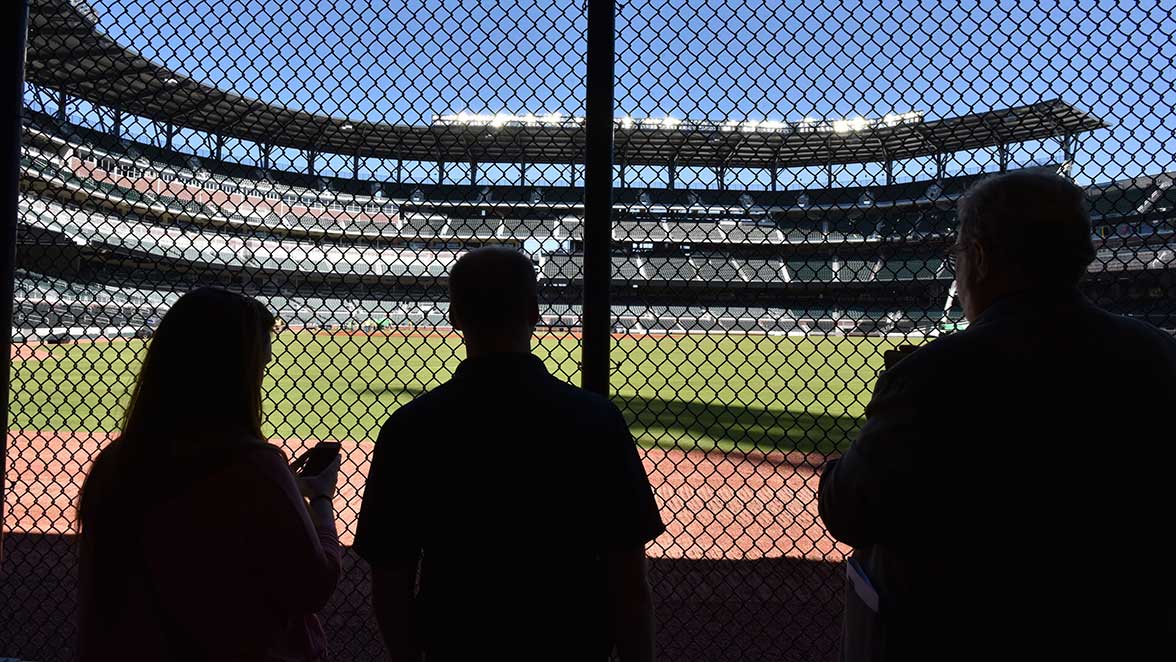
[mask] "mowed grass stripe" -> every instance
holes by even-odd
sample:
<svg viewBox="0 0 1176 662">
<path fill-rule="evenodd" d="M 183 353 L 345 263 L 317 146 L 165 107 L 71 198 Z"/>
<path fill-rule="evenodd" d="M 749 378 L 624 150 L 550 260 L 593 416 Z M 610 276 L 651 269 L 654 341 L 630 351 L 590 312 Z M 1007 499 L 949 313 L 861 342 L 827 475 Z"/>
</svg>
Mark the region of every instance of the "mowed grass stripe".
<svg viewBox="0 0 1176 662">
<path fill-rule="evenodd" d="M 713 450 L 833 452 L 846 446 L 859 426 L 885 349 L 896 346 L 898 339 L 694 335 L 616 339 L 612 352 L 614 401 L 623 409 L 640 444 L 649 447 Z M 331 439 L 372 439 L 390 412 L 449 378 L 465 354 L 457 334 L 419 337 L 314 334 L 287 331 L 277 337 L 266 381 L 267 430 L 276 438 Z M 14 362 L 11 410 L 12 429 L 115 432 L 146 346 L 140 339 L 55 346 L 52 360 Z M 579 340 L 571 336 L 537 338 L 535 349 L 555 375 L 573 383 L 579 383 Z"/>
</svg>

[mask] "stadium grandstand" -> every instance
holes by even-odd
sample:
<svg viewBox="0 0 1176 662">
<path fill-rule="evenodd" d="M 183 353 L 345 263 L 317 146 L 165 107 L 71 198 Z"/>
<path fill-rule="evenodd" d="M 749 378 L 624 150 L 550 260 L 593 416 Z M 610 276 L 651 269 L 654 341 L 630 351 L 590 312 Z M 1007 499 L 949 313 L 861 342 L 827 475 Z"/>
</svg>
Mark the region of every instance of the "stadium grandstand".
<svg viewBox="0 0 1176 662">
<path fill-rule="evenodd" d="M 374 311 L 374 300 L 444 310 L 446 271 L 463 250 L 504 243 L 530 253 L 541 279 L 545 322 L 576 328 L 575 307 L 582 298 L 583 204 L 574 178 L 585 140 L 582 119 L 555 115 L 441 115 L 423 127 L 342 120 L 264 104 L 203 84 L 142 58 L 96 30 L 93 12 L 77 1 L 40 0 L 32 4 L 28 67 L 34 100 L 26 113 L 20 255 L 22 269 L 84 286 L 117 284 L 153 288 L 229 282 L 259 294 L 353 301 L 341 310 Z M 787 333 L 819 328 L 851 333 L 938 332 L 958 318 L 941 256 L 954 231 L 954 201 L 982 173 L 950 173 L 948 167 L 955 152 L 991 150 L 988 172 L 1008 171 L 1014 145 L 1055 141 L 1061 153 L 1045 153 L 1032 167 L 1067 174 L 1080 135 L 1103 126 L 1103 121 L 1057 100 L 932 121 L 919 112 L 896 112 L 883 117 L 775 122 L 619 118 L 615 125 L 618 187 L 615 191 L 612 264 L 616 328 L 623 331 L 738 329 Z M 1166 276 L 1172 260 L 1172 175 L 1160 174 L 1090 188 L 1100 260 L 1092 266 L 1091 291 L 1170 327 L 1165 311 L 1131 309 L 1140 282 Z M 835 167 L 862 163 L 879 165 L 873 182 L 837 187 Z M 814 166 L 827 172 L 826 186 L 796 188 L 788 174 Z M 713 170 L 714 187 L 679 187 L 681 168 Z M 661 185 L 628 186 L 626 168 L 657 168 Z M 278 148 L 303 155 L 303 171 L 276 168 L 269 155 Z M 155 145 L 123 135 L 132 120 L 159 128 Z M 362 179 L 359 156 L 383 160 L 388 178 Z M 319 171 L 329 154 L 352 155 L 352 173 Z M 429 163 L 436 180 L 404 180 L 405 163 Z M 564 185 L 528 180 L 528 171 L 562 172 L 566 164 L 570 180 Z M 201 153 L 187 153 L 173 144 L 180 129 L 200 136 Z M 727 172 L 736 169 L 759 171 L 758 189 L 729 181 Z M 933 172 L 901 182 L 907 161 L 931 162 Z M 319 319 L 296 305 L 289 324 L 312 325 Z M 89 105 L 89 125 L 68 110 L 80 99 Z M 489 165 L 514 167 L 517 175 L 485 176 Z M 468 182 L 446 178 L 447 165 L 468 174 Z M 379 319 L 401 324 L 410 318 L 375 312 Z M 371 318 L 339 322 L 371 328 Z M 626 314 L 635 305 L 663 311 Z M 445 324 L 432 313 L 414 319 Z M 93 327 L 80 318 L 67 327 Z M 742 320 L 728 327 L 711 321 Z"/>
<path fill-rule="evenodd" d="M 421 127 L 336 119 L 264 104 L 214 88 L 154 64 L 95 30 L 94 14 L 83 3 L 42 0 L 33 3 L 28 79 L 39 102 L 27 109 L 23 161 L 21 268 L 81 285 L 114 283 L 154 288 L 230 282 L 257 293 L 355 301 L 354 311 L 373 309 L 362 301 L 423 302 L 430 310 L 443 310 L 446 271 L 463 251 L 483 245 L 512 244 L 531 255 L 541 279 L 545 321 L 575 328 L 574 307 L 581 300 L 583 205 L 574 165 L 583 157 L 582 119 L 557 115 L 438 115 Z M 990 149 L 989 172 L 1008 171 L 1013 146 L 1056 141 L 1060 153 L 1045 153 L 1032 167 L 1066 174 L 1073 165 L 1075 141 L 1104 122 L 1059 100 L 930 121 L 920 111 L 865 118 L 776 122 L 620 118 L 615 122 L 618 189 L 615 190 L 612 269 L 617 330 L 708 331 L 711 319 L 744 319 L 731 328 L 803 333 L 807 327 L 856 333 L 920 330 L 935 334 L 957 317 L 942 256 L 954 229 L 954 203 L 971 182 L 984 174 L 951 173 L 948 168 L 953 153 Z M 1139 282 L 1161 277 L 1172 261 L 1172 176 L 1167 173 L 1090 187 L 1100 260 L 1092 266 L 1090 289 L 1128 308 L 1126 312 L 1145 314 L 1167 325 L 1166 312 L 1130 310 Z M 876 164 L 878 175 L 864 185 L 836 186 L 835 167 L 846 164 Z M 681 169 L 711 169 L 714 185 L 705 188 L 678 186 Z M 795 188 L 796 168 L 819 168 L 827 173 L 827 186 Z M 305 162 L 302 172 L 274 167 L 270 154 L 277 149 L 294 150 Z M 660 171 L 660 186 L 629 186 L 625 170 L 641 167 Z M 124 135 L 123 126 L 152 122 L 159 129 L 154 145 Z M 352 155 L 353 172 L 327 172 L 315 166 L 331 154 Z M 359 159 L 383 159 L 386 179 L 362 179 Z M 729 181 L 728 171 L 749 169 L 763 174 L 756 189 Z M 429 162 L 435 181 L 404 179 L 405 164 Z M 570 180 L 564 185 L 528 180 L 528 171 L 563 172 L 564 165 Z M 174 139 L 183 130 L 200 136 L 201 154 L 175 148 Z M 83 99 L 99 122 L 74 121 L 69 109 Z M 904 176 L 904 162 L 931 162 L 925 178 Z M 634 306 L 662 307 L 663 313 L 623 314 Z M 446 177 L 447 165 L 468 174 L 468 182 Z M 692 310 L 668 324 L 666 310 Z M 316 323 L 293 311 L 291 325 Z"/>
<path fill-rule="evenodd" d="M 66 273 L 45 274 L 82 283 L 120 282 L 150 286 L 226 282 L 255 287 L 259 294 L 282 282 L 282 293 L 355 301 L 352 311 L 377 311 L 363 300 L 423 301 L 430 310 L 443 310 L 445 273 L 462 251 L 487 244 L 509 244 L 530 252 L 542 280 L 547 322 L 573 328 L 582 270 L 582 207 L 574 187 L 485 184 L 404 184 L 318 178 L 313 187 L 302 174 L 221 162 L 123 139 L 29 109 L 22 172 L 26 193 L 21 202 L 22 268 L 34 273 L 49 266 Z M 613 275 L 618 305 L 647 300 L 666 306 L 701 302 L 712 306 L 678 316 L 663 314 L 616 315 L 617 330 L 704 331 L 712 329 L 803 333 L 806 328 L 868 333 L 922 329 L 934 332 L 952 313 L 942 253 L 954 230 L 954 203 L 978 174 L 883 185 L 793 190 L 619 189 L 615 205 Z M 1090 187 L 1099 260 L 1092 266 L 1092 286 L 1116 281 L 1114 273 L 1167 270 L 1172 259 L 1172 175 L 1164 174 Z M 294 307 L 290 324 L 311 325 L 303 307 Z M 750 297 L 761 306 L 730 314 Z M 372 327 L 367 317 L 337 323 Z M 416 324 L 390 313 L 377 319 Z M 708 321 L 742 319 L 729 327 Z M 444 324 L 431 314 L 416 319 Z M 1035 167 L 1060 172 L 1061 164 Z"/>
</svg>

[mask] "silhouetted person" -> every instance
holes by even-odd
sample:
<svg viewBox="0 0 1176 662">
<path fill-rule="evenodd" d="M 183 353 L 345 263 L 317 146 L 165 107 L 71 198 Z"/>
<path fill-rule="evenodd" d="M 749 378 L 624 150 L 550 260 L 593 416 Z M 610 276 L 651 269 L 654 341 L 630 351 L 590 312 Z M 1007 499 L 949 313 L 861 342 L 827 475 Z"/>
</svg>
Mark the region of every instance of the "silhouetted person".
<svg viewBox="0 0 1176 662">
<path fill-rule="evenodd" d="M 832 536 L 854 547 L 853 559 L 881 598 L 877 613 L 867 605 L 871 591 L 849 582 L 844 650 L 846 660 L 1069 659 L 1173 659 L 1170 648 L 1156 656 L 1173 587 L 1166 551 L 1155 553 L 1172 520 L 1171 464 L 1176 401 L 1176 340 L 1151 326 L 1099 310 L 1076 287 L 1095 255 L 1083 190 L 1058 176 L 1018 173 L 982 180 L 958 202 L 959 231 L 954 253 L 958 291 L 970 326 L 965 331 L 938 339 L 908 355 L 878 379 L 862 431 L 844 457 L 825 468 L 820 487 L 820 515 Z"/>
<path fill-rule="evenodd" d="M 645 472 L 622 415 L 607 399 L 575 388 L 551 375 L 529 347 L 539 317 L 534 269 L 527 256 L 510 248 L 482 248 L 460 258 L 449 277 L 451 322 L 462 332 L 467 356 L 449 381 L 393 413 L 376 442 L 354 546 L 373 568 L 374 608 L 393 660 L 457 660 L 605 660 L 614 642 L 624 662 L 652 658 L 652 611 L 644 553 L 645 544 L 664 531 Z"/>
<path fill-rule="evenodd" d="M 216 289 L 198 289 L 181 297 L 163 318 L 150 343 L 128 407 L 120 436 L 100 452 L 83 486 L 80 504 L 80 658 L 84 661 L 318 661 L 326 648 L 323 633 L 315 615 L 333 592 L 339 575 L 339 550 L 331 502 L 338 468 L 338 461 L 313 479 L 296 480 L 281 451 L 265 442 L 261 430 L 263 373 L 271 356 L 270 333 L 274 318 L 255 300 Z"/>
</svg>

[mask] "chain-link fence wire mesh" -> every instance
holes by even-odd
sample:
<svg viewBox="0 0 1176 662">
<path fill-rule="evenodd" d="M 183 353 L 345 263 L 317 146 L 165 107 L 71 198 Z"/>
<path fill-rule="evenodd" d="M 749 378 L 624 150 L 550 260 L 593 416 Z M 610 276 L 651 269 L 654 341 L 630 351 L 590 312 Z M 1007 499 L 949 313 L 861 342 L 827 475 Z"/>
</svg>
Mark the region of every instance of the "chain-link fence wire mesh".
<svg viewBox="0 0 1176 662">
<path fill-rule="evenodd" d="M 886 347 L 927 342 L 962 325 L 943 252 L 952 240 L 958 195 L 984 173 L 1033 167 L 1062 173 L 1089 190 L 1098 257 L 1084 286 L 1091 298 L 1121 313 L 1176 329 L 1172 300 L 1174 18 L 1163 4 L 1076 8 L 906 6 L 885 9 L 838 2 L 798 6 L 750 2 L 622 3 L 617 12 L 617 99 L 613 269 L 612 389 L 633 428 L 670 531 L 649 548 L 662 658 L 676 660 L 835 659 L 845 550 L 824 533 L 814 509 L 819 466 L 852 442 Z M 445 273 L 462 251 L 504 243 L 529 253 L 541 278 L 542 320 L 534 345 L 555 375 L 578 383 L 583 251 L 584 8 L 581 3 L 319 3 L 192 0 L 32 0 L 22 176 L 1 604 L 0 655 L 67 660 L 75 635 L 73 504 L 91 458 L 113 435 L 152 328 L 179 294 L 197 285 L 220 285 L 261 298 L 282 320 L 267 384 L 267 433 L 292 453 L 319 439 L 341 439 L 347 452 L 337 506 L 344 542 L 350 542 L 375 432 L 392 410 L 448 378 L 464 353 L 447 320 Z M 348 553 L 343 583 L 323 615 L 335 659 L 379 659 L 381 646 L 370 612 L 366 567 Z"/>
<path fill-rule="evenodd" d="M 819 466 L 846 448 L 860 425 L 884 350 L 903 344 L 923 344 L 963 322 L 945 252 L 954 240 L 956 199 L 982 174 L 1031 168 L 1059 173 L 1089 188 L 1099 257 L 1086 282 L 1087 293 L 1102 305 L 1174 329 L 1172 290 L 1173 121 L 1172 8 L 1143 3 L 1124 7 L 1026 7 L 1013 4 L 970 8 L 934 3 L 883 7 L 857 3 L 625 2 L 619 12 L 617 112 L 633 130 L 618 135 L 614 278 L 625 283 L 619 327 L 638 336 L 618 341 L 614 386 L 632 421 L 665 456 L 653 475 L 675 535 L 659 541 L 658 552 L 714 560 L 704 583 L 685 581 L 662 591 L 674 605 L 659 612 L 662 624 L 693 636 L 659 642 L 668 659 L 834 659 L 843 594 L 839 566 L 847 550 L 824 533 L 815 509 Z"/>
</svg>

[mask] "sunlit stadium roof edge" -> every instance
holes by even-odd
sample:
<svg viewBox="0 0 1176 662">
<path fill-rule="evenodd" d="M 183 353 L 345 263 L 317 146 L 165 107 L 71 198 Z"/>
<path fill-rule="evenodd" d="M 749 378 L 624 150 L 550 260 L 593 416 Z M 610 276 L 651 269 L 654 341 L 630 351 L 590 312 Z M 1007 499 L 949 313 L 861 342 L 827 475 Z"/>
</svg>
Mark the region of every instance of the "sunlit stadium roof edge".
<svg viewBox="0 0 1176 662">
<path fill-rule="evenodd" d="M 437 121 L 427 125 L 379 123 L 320 115 L 275 105 L 209 86 L 154 62 L 117 43 L 97 28 L 93 10 L 76 0 L 31 0 L 27 74 L 30 82 L 130 115 L 220 136 L 248 140 L 261 145 L 364 157 L 452 163 L 574 163 L 583 161 L 585 134 L 583 124 L 575 121 L 494 123 Z M 1108 126 L 1103 120 L 1055 98 L 1023 106 L 926 121 L 920 113 L 904 113 L 905 121 L 823 120 L 770 123 L 771 130 L 745 130 L 764 123 L 716 122 L 709 129 L 695 122 L 648 122 L 616 120 L 614 159 L 618 164 L 720 168 L 782 168 L 897 161 L 1055 138 L 1060 140 Z"/>
</svg>

